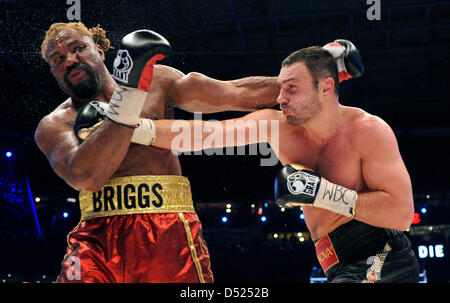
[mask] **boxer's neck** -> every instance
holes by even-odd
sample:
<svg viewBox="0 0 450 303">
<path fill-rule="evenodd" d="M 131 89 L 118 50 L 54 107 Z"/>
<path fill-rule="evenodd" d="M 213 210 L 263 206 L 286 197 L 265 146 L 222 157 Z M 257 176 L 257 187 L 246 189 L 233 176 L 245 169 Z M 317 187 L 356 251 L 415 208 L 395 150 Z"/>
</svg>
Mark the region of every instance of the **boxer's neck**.
<svg viewBox="0 0 450 303">
<path fill-rule="evenodd" d="M 319 147 L 325 146 L 329 140 L 335 136 L 340 129 L 342 122 L 343 112 L 343 108 L 338 101 L 325 104 L 323 104 L 322 109 L 318 114 L 304 125 L 305 133 L 306 137 L 312 142 Z"/>
</svg>

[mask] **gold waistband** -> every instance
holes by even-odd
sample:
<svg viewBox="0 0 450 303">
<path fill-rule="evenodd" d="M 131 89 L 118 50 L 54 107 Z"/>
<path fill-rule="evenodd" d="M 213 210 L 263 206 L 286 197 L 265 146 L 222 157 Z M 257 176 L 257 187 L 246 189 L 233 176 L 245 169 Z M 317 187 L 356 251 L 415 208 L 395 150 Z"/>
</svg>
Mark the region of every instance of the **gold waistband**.
<svg viewBox="0 0 450 303">
<path fill-rule="evenodd" d="M 79 195 L 81 214 L 81 219 L 85 220 L 97 217 L 101 217 L 145 213 L 171 213 L 176 212 L 191 213 L 195 212 L 193 204 L 189 181 L 186 177 L 171 175 L 155 176 L 151 175 L 142 175 L 140 176 L 130 176 L 113 178 L 106 183 L 101 190 L 97 192 L 93 192 L 82 190 Z"/>
</svg>

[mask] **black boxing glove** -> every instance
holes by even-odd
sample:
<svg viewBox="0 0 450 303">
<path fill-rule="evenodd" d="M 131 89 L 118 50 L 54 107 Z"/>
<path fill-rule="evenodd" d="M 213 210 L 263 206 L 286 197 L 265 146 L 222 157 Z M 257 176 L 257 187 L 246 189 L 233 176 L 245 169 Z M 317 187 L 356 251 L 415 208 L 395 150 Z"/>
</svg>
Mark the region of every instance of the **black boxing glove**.
<svg viewBox="0 0 450 303">
<path fill-rule="evenodd" d="M 156 62 L 162 60 L 170 54 L 171 48 L 170 44 L 164 37 L 157 33 L 149 30 L 137 30 L 125 36 L 122 40 L 114 62 L 113 71 L 113 77 L 119 85 L 137 88 L 147 91 L 151 85 L 153 73 L 153 67 Z"/>
<path fill-rule="evenodd" d="M 364 68 L 361 57 L 357 48 L 351 41 L 343 39 L 338 39 L 333 42 L 326 44 L 323 48 L 327 50 L 332 54 L 336 61 L 338 69 L 339 75 L 339 82 L 352 78 L 357 78 L 361 76 L 364 72 Z"/>
<path fill-rule="evenodd" d="M 302 206 L 310 206 L 323 208 L 345 216 L 353 218 L 355 213 L 356 202 L 358 196 L 357 192 L 336 184 L 330 182 L 312 170 L 297 164 L 290 164 L 283 167 L 276 176 L 275 183 L 275 196 L 276 202 L 279 206 L 287 208 Z"/>
<path fill-rule="evenodd" d="M 108 104 L 101 102 L 95 101 L 91 101 L 78 109 L 78 112 L 73 126 L 74 132 L 78 139 L 80 143 L 87 139 L 87 137 L 101 125 L 104 121 Z"/>
<path fill-rule="evenodd" d="M 109 104 L 106 115 L 110 120 L 123 125 L 134 128 L 138 127 L 139 117 L 145 100 L 146 94 L 151 85 L 154 65 L 158 61 L 164 59 L 170 52 L 171 48 L 169 42 L 162 36 L 150 30 L 139 30 L 126 35 L 122 40 L 113 65 L 113 77 L 119 85 L 115 90 Z"/>
<path fill-rule="evenodd" d="M 73 127 L 75 133 L 80 143 L 81 143 L 99 127 L 104 121 L 106 117 L 106 112 L 108 108 L 108 104 L 96 101 L 91 101 L 81 107 L 78 111 Z M 134 131 L 130 142 L 147 146 L 151 144 L 156 137 L 156 128 L 153 121 L 149 119 L 139 119 L 138 125 Z"/>
</svg>

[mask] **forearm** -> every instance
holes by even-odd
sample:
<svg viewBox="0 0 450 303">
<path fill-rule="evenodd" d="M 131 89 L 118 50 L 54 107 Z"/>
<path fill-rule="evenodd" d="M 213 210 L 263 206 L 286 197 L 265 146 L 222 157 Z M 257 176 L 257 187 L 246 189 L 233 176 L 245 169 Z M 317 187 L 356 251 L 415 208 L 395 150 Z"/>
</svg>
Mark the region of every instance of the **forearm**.
<svg viewBox="0 0 450 303">
<path fill-rule="evenodd" d="M 152 144 L 152 146 L 164 149 L 172 150 L 174 152 L 185 152 L 201 150 L 206 146 L 204 141 L 212 133 L 208 130 L 221 128 L 221 122 L 212 122 L 197 120 L 155 120 L 154 122 L 156 129 L 156 137 Z M 214 140 L 211 145 L 205 148 L 216 148 L 223 147 L 219 140 Z M 223 138 L 224 134 L 218 132 L 214 134 Z"/>
<path fill-rule="evenodd" d="M 95 191 L 101 188 L 104 184 L 114 173 L 120 165 L 125 157 L 128 150 L 133 129 L 122 126 L 111 121 L 106 120 L 105 122 L 71 153 L 67 162 L 65 177 L 70 184 L 74 184 L 83 189 Z"/>
<path fill-rule="evenodd" d="M 197 151 L 207 149 L 240 146 L 262 142 L 268 142 L 269 138 L 268 134 L 272 132 L 271 124 L 267 123 L 261 123 L 260 118 L 268 115 L 268 110 L 251 113 L 241 118 L 218 121 L 188 120 L 157 120 L 153 121 L 156 129 L 156 139 L 153 141 L 152 146 L 171 150 L 175 152 Z M 267 119 L 262 122 L 267 122 Z"/>
<path fill-rule="evenodd" d="M 402 198 L 397 197 L 385 191 L 372 191 L 358 194 L 358 197 L 355 210 L 355 219 L 366 223 L 375 226 L 400 230 L 407 230 L 411 224 L 414 210 L 412 200 L 406 197 Z"/>
</svg>

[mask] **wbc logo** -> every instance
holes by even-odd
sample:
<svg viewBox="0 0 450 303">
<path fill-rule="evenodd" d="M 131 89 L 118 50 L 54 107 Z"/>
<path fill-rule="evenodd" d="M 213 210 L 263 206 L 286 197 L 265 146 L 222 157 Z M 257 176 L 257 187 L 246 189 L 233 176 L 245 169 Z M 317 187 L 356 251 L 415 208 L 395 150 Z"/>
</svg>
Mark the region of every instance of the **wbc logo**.
<svg viewBox="0 0 450 303">
<path fill-rule="evenodd" d="M 113 64 L 113 76 L 115 79 L 125 83 L 128 83 L 128 77 L 131 70 L 133 66 L 133 62 L 131 57 L 128 51 L 126 50 L 119 50 Z"/>
</svg>

